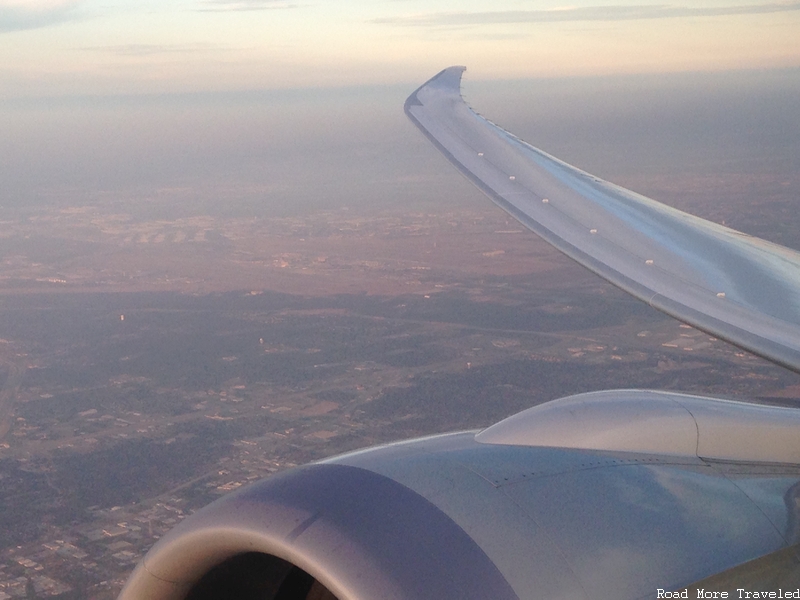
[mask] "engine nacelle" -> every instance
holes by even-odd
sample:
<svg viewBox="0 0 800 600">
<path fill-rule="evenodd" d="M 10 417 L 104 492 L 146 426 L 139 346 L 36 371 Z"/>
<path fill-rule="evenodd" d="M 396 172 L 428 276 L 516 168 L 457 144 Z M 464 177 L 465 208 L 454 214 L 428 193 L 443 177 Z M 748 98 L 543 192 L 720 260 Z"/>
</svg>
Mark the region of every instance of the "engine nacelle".
<svg viewBox="0 0 800 600">
<path fill-rule="evenodd" d="M 279 474 L 223 498 L 183 522 L 155 545 L 136 569 L 119 600 L 215 600 L 223 598 L 293 600 L 405 600 L 550 598 L 597 599 L 642 598 L 660 589 L 675 590 L 756 559 L 789 549 L 781 570 L 800 576 L 797 559 L 790 556 L 800 539 L 800 467 L 790 461 L 799 447 L 784 438 L 799 411 L 658 392 L 627 390 L 577 395 L 528 410 L 480 433 L 464 432 L 387 445 L 345 455 Z M 729 455 L 747 446 L 729 438 L 737 432 L 759 439 L 757 463 Z M 713 442 L 714 429 L 702 423 L 713 412 L 713 422 L 725 422 L 725 441 Z"/>
</svg>

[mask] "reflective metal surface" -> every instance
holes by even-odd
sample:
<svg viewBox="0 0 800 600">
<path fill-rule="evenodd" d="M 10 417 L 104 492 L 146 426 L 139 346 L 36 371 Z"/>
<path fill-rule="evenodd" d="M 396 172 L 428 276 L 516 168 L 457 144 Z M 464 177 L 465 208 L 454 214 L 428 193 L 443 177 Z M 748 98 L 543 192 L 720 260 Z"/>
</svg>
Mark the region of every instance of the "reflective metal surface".
<svg viewBox="0 0 800 600">
<path fill-rule="evenodd" d="M 712 576 L 686 586 L 688 598 L 699 597 L 697 590 L 703 590 L 712 593 L 716 592 L 718 598 L 746 598 L 744 591 L 752 593 L 758 591 L 762 597 L 800 598 L 800 545 L 783 549 Z"/>
<path fill-rule="evenodd" d="M 657 588 L 675 589 L 787 546 L 786 534 L 798 518 L 800 506 L 785 501 L 788 483 L 800 481 L 800 467 L 786 467 L 780 485 L 774 475 L 745 464 L 725 463 L 725 469 L 740 469 L 734 482 L 725 470 L 698 458 L 552 448 L 480 444 L 468 433 L 450 437 L 419 441 L 336 458 L 333 462 L 374 470 L 411 488 L 450 516 L 482 548 L 521 598 L 577 598 L 610 599 L 651 597 Z"/>
<path fill-rule="evenodd" d="M 709 398 L 669 392 L 646 390 L 611 390 L 574 395 L 533 407 L 493 425 L 476 436 L 476 440 L 483 443 L 562 447 L 689 456 L 719 460 L 792 463 L 800 464 L 800 410 Z"/>
<path fill-rule="evenodd" d="M 762 568 L 751 561 L 774 554 L 765 577 L 792 575 L 791 555 L 780 552 L 797 544 L 800 533 L 800 465 L 733 460 L 719 461 L 687 456 L 477 442 L 474 430 L 393 444 L 339 456 L 275 476 L 221 499 L 180 525 L 153 548 L 126 585 L 120 599 L 178 600 L 214 566 L 244 553 L 258 552 L 282 559 L 310 574 L 341 600 L 444 598 L 531 598 L 594 600 L 652 597 L 656 589 L 674 590 L 728 571 L 757 582 Z M 626 397 L 631 391 L 605 392 Z"/>
<path fill-rule="evenodd" d="M 439 600 L 446 598 L 514 600 L 518 597 L 480 547 L 444 513 L 427 500 L 392 479 L 364 469 L 334 464 L 306 466 L 269 478 L 207 507 L 198 515 L 178 526 L 149 552 L 120 595 L 120 600 L 179 600 L 212 567 L 242 553 L 258 552 L 282 559 L 305 570 L 340 599 Z"/>
<path fill-rule="evenodd" d="M 473 112 L 460 97 L 460 83 L 463 67 L 450 67 L 429 81 L 407 99 L 405 113 L 462 173 L 502 208 L 564 253 L 626 291 L 673 316 L 796 371 L 800 372 L 800 253 L 687 214 L 590 175 L 527 144 Z"/>
</svg>

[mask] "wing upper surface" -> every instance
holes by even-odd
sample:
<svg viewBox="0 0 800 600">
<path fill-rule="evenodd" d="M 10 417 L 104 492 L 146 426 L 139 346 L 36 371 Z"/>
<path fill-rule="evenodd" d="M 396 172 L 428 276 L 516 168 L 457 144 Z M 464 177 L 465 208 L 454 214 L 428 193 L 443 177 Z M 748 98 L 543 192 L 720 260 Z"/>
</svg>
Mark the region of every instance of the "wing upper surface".
<svg viewBox="0 0 800 600">
<path fill-rule="evenodd" d="M 461 97 L 460 84 L 464 67 L 449 67 L 428 81 L 407 99 L 404 112 L 447 158 L 494 202 L 562 252 L 615 285 L 661 311 L 800 373 L 800 253 L 679 211 L 584 172 L 532 146 L 473 112 Z"/>
</svg>

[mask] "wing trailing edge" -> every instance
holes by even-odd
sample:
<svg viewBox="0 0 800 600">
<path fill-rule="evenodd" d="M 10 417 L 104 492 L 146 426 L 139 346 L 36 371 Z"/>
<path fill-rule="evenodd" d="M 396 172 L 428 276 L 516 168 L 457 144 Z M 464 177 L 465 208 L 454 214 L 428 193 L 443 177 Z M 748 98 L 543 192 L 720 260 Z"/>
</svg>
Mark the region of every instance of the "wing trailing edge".
<svg viewBox="0 0 800 600">
<path fill-rule="evenodd" d="M 459 93 L 464 67 L 449 67 L 416 90 L 405 102 L 405 113 L 436 147 L 474 184 L 504 210 L 569 257 L 625 291 L 669 315 L 796 372 L 800 372 L 800 253 L 679 211 L 584 172 L 532 146 L 472 111 Z"/>
</svg>

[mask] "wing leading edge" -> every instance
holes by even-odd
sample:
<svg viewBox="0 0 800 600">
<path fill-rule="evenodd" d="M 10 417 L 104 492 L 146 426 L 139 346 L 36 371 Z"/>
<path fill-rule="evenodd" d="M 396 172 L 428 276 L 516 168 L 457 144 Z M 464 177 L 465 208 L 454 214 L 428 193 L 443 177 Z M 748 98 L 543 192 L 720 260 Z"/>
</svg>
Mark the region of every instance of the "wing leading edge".
<svg viewBox="0 0 800 600">
<path fill-rule="evenodd" d="M 415 91 L 405 102 L 406 115 L 469 180 L 502 208 L 563 253 L 625 291 L 672 316 L 792 370 L 800 373 L 800 253 L 695 217 L 588 174 L 532 146 L 473 112 L 461 97 L 460 84 L 464 67 L 449 67 Z"/>
</svg>

